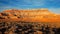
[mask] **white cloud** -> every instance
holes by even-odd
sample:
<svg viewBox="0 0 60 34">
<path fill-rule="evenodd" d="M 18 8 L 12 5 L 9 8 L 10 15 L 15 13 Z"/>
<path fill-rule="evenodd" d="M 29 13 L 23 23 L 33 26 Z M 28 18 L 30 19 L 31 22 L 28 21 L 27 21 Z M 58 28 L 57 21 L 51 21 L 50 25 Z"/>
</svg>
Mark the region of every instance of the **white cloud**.
<svg viewBox="0 0 60 34">
<path fill-rule="evenodd" d="M 24 3 L 27 3 L 25 4 L 29 6 L 33 5 L 34 6 L 41 6 L 45 5 L 46 0 L 23 0 Z M 20 0 L 18 0 L 18 1 L 19 1 Z M 18 4 L 19 4 L 19 3 L 18 2 Z M 29 5 L 29 4 L 30 4 L 31 5 Z"/>
<path fill-rule="evenodd" d="M 12 9 L 12 7 L 10 6 L 2 6 L 4 7 L 0 7 L 0 11 L 2 11 L 8 9 Z"/>
<path fill-rule="evenodd" d="M 60 14 L 60 8 L 49 8 L 49 10 L 55 13 Z"/>
</svg>

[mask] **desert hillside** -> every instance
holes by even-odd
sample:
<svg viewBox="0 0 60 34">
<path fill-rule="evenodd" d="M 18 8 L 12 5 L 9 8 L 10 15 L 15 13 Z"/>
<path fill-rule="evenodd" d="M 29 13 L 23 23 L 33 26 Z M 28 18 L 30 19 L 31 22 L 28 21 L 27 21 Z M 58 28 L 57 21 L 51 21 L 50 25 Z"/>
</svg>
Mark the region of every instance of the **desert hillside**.
<svg viewBox="0 0 60 34">
<path fill-rule="evenodd" d="M 25 10 L 12 9 L 8 10 L 5 10 L 1 12 L 0 13 L 0 21 L 4 21 L 2 20 L 6 21 L 10 20 L 11 21 L 21 21 L 34 22 L 60 22 L 60 15 L 53 13 L 47 9 L 37 9 Z"/>
<path fill-rule="evenodd" d="M 60 15 L 58 14 L 56 14 L 52 12 L 47 9 L 37 9 L 25 10 L 11 9 L 7 10 L 5 10 L 1 12 L 0 13 L 0 34 L 60 34 Z"/>
</svg>

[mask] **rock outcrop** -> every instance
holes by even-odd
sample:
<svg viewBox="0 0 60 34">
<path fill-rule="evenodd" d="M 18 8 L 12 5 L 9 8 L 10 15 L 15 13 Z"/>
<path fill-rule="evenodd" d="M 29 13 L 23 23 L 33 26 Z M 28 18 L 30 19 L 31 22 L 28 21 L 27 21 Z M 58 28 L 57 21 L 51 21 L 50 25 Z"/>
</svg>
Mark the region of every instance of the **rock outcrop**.
<svg viewBox="0 0 60 34">
<path fill-rule="evenodd" d="M 9 10 L 4 10 L 4 11 L 0 13 L 0 20 L 4 20 L 4 22 L 6 18 L 8 20 L 19 21 L 24 21 L 37 22 L 60 22 L 60 15 L 55 14 L 51 12 L 47 9 L 40 9 L 28 10 L 22 10 L 13 9 Z"/>
<path fill-rule="evenodd" d="M 60 15 L 58 14 L 56 14 L 51 12 L 47 9 L 40 9 L 26 10 L 22 10 L 13 9 L 9 10 L 5 10 L 2 12 L 0 12 L 0 34 L 60 34 Z"/>
</svg>

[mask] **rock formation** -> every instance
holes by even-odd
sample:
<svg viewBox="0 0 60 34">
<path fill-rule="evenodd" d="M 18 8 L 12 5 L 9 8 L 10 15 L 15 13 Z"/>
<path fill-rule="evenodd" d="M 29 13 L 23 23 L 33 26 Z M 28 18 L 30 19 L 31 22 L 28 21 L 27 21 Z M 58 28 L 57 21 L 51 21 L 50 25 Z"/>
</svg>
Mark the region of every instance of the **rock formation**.
<svg viewBox="0 0 60 34">
<path fill-rule="evenodd" d="M 60 34 L 60 15 L 58 14 L 56 14 L 51 12 L 47 9 L 40 9 L 26 10 L 22 10 L 13 9 L 9 10 L 5 10 L 1 12 L 0 13 L 0 34 Z"/>
<path fill-rule="evenodd" d="M 6 19 L 11 20 L 15 21 L 13 20 L 17 21 L 24 21 L 37 22 L 60 22 L 60 15 L 58 15 L 49 11 L 48 9 L 40 9 L 28 10 L 22 10 L 12 9 L 10 10 L 4 10 L 4 11 L 0 13 L 0 20 L 5 20 Z M 16 20 L 16 19 L 17 19 L 18 20 Z"/>
</svg>

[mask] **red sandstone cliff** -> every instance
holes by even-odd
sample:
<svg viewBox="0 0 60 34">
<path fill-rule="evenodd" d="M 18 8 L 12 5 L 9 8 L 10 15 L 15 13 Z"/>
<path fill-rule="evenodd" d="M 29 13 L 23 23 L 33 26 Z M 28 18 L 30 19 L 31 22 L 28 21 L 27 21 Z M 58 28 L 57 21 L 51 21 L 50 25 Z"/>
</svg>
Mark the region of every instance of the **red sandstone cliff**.
<svg viewBox="0 0 60 34">
<path fill-rule="evenodd" d="M 60 22 L 60 15 L 56 14 L 55 14 L 51 12 L 47 9 L 40 9 L 28 10 L 22 10 L 13 9 L 9 10 L 4 10 L 4 11 L 0 13 L 0 21 L 4 21 L 2 20 L 7 21 L 9 20 L 10 21 L 23 21 L 36 22 Z"/>
</svg>

